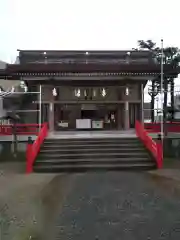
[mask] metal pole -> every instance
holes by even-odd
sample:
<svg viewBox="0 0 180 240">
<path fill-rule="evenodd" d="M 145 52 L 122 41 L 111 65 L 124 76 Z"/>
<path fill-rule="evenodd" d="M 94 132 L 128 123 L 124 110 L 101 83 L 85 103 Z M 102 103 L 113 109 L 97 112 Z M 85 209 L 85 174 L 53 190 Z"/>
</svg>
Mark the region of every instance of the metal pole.
<svg viewBox="0 0 180 240">
<path fill-rule="evenodd" d="M 159 115 L 159 100 L 157 96 L 156 100 L 157 104 L 157 116 L 156 120 L 158 123 Z"/>
<path fill-rule="evenodd" d="M 41 130 L 42 116 L 42 87 L 40 84 L 39 89 L 39 132 Z"/>
<path fill-rule="evenodd" d="M 163 72 L 163 54 L 164 56 L 163 51 L 163 39 L 161 39 L 161 79 L 160 86 L 161 90 L 160 88 L 161 98 L 161 132 L 162 142 L 164 137 L 163 121 L 164 108 L 163 103 L 163 77 L 164 79 Z"/>
</svg>

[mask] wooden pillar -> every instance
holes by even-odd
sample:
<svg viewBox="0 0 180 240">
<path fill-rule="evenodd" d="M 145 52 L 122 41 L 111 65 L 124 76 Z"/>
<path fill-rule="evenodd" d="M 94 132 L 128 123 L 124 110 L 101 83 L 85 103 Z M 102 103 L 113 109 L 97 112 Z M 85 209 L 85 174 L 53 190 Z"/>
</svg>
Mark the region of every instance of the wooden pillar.
<svg viewBox="0 0 180 240">
<path fill-rule="evenodd" d="M 54 101 L 51 101 L 49 104 L 49 129 L 52 133 L 54 130 Z"/>
<path fill-rule="evenodd" d="M 125 130 L 128 130 L 129 128 L 129 102 L 127 101 L 125 101 L 125 107 L 124 122 L 124 126 Z"/>
<path fill-rule="evenodd" d="M 54 130 L 54 122 L 55 124 L 54 117 L 55 112 L 54 101 L 56 100 L 57 96 L 55 94 L 57 90 L 57 89 L 54 88 L 54 86 L 50 86 L 49 89 L 51 91 L 48 91 L 49 95 L 49 101 L 50 99 L 49 106 L 49 129 L 52 133 Z"/>
</svg>

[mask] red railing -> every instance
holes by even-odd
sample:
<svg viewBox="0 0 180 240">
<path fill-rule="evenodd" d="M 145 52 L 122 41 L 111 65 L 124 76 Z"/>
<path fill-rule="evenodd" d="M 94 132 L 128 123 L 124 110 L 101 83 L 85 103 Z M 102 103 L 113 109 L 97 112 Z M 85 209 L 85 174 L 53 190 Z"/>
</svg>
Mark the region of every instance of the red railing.
<svg viewBox="0 0 180 240">
<path fill-rule="evenodd" d="M 157 168 L 162 168 L 163 164 L 163 150 L 162 143 L 160 142 L 155 142 L 148 134 L 148 133 L 142 124 L 138 121 L 136 121 L 135 128 L 137 137 L 142 141 L 144 145 L 151 153 L 154 157 L 156 161 Z"/>
<path fill-rule="evenodd" d="M 152 133 L 156 133 L 161 132 L 161 125 L 158 121 L 158 123 L 144 123 L 144 127 L 146 130 L 147 131 Z M 167 131 L 168 132 L 174 132 L 178 133 L 179 132 L 180 134 L 180 122 L 168 122 L 166 123 Z"/>
<path fill-rule="evenodd" d="M 39 131 L 39 124 L 16 124 L 15 126 L 15 130 L 17 135 L 38 135 Z M 0 125 L 0 135 L 13 135 L 13 126 L 12 124 L 10 125 Z"/>
<path fill-rule="evenodd" d="M 29 143 L 27 144 L 26 157 L 26 173 L 31 173 L 33 170 L 33 165 L 38 153 L 39 153 L 41 145 L 43 144 L 45 138 L 46 138 L 48 131 L 48 125 L 49 124 L 46 123 L 42 124 L 42 127 L 37 138 L 36 139 L 33 143 Z"/>
</svg>

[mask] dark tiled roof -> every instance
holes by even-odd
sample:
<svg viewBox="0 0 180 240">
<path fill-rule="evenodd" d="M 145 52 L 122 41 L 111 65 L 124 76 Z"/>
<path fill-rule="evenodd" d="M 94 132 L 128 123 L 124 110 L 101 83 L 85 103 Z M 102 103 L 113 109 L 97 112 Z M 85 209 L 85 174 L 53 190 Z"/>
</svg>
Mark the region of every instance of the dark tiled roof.
<svg viewBox="0 0 180 240">
<path fill-rule="evenodd" d="M 82 57 L 87 56 L 92 57 L 90 56 L 98 57 L 103 56 L 101 57 L 115 56 L 113 57 L 118 56 L 116 57 L 126 56 L 128 52 L 132 56 L 147 57 L 151 55 L 152 54 L 148 51 L 144 50 L 136 51 L 138 50 L 100 50 L 102 51 L 96 50 L 18 50 L 20 56 L 24 55 L 28 56 L 33 55 L 37 56 L 44 55 L 44 53 L 48 56 L 67 56 L 65 57 L 73 56 Z"/>
</svg>

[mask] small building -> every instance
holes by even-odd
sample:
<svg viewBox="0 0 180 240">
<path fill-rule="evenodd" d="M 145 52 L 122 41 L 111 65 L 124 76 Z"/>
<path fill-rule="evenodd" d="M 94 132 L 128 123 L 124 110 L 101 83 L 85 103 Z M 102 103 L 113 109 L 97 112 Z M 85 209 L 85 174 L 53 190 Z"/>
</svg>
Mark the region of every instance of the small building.
<svg viewBox="0 0 180 240">
<path fill-rule="evenodd" d="M 6 116 L 7 116 L 9 110 L 10 112 L 14 109 L 16 100 L 20 97 L 17 93 L 19 92 L 23 92 L 24 90 L 22 83 L 18 78 L 18 80 L 12 79 L 14 80 L 6 80 L 6 79 L 1 77 L 0 82 L 0 123 L 4 123 L 8 122 L 8 121 L 1 119 Z M 1 72 L 5 71 L 7 64 L 6 62 L 0 61 L 0 72 L 3 73 Z"/>
<path fill-rule="evenodd" d="M 144 106 L 143 92 L 148 80 L 152 80 L 160 75 L 160 65 L 154 62 L 152 54 L 148 51 L 138 51 L 134 50 L 128 51 L 67 51 L 33 50 L 19 50 L 18 62 L 15 64 L 7 64 L 6 69 L 0 71 L 0 78 L 13 81 L 18 79 L 26 83 L 29 92 L 34 93 L 27 95 L 27 101 L 24 102 L 24 108 L 34 110 L 33 114 L 24 115 L 25 122 L 32 123 L 48 122 L 50 131 L 71 130 L 102 130 L 125 129 L 134 128 L 136 120 L 144 121 L 144 115 L 143 110 Z M 169 65 L 164 65 L 164 73 L 177 76 L 178 71 Z"/>
</svg>

